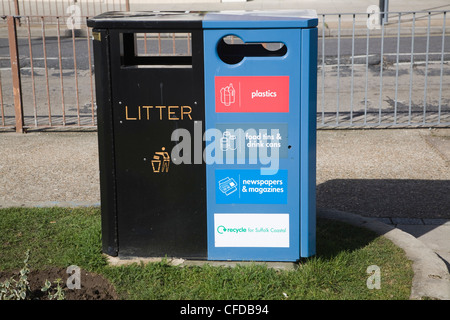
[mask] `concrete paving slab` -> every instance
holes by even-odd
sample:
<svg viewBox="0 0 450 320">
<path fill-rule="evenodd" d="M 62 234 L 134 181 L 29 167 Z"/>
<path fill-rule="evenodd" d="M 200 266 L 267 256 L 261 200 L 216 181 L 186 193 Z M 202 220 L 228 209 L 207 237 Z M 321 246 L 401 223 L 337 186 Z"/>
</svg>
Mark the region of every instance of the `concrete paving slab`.
<svg viewBox="0 0 450 320">
<path fill-rule="evenodd" d="M 422 219 L 412 218 L 391 218 L 392 223 L 395 225 L 403 224 L 408 225 L 424 225 L 424 223 Z"/>
<path fill-rule="evenodd" d="M 422 242 L 439 255 L 439 256 L 446 264 L 450 273 L 450 245 L 449 247 L 450 239 L 450 224 L 446 224 L 438 225 L 434 224 L 424 225 L 420 225 L 400 224 L 395 227 L 412 235 Z"/>
<path fill-rule="evenodd" d="M 450 225 L 450 220 L 448 219 L 429 219 L 425 218 L 421 220 L 423 220 L 424 224 L 429 225 Z"/>
<path fill-rule="evenodd" d="M 142 264 L 160 262 L 164 261 L 170 265 L 183 267 L 186 266 L 201 266 L 208 265 L 218 267 L 229 267 L 233 268 L 239 265 L 243 266 L 260 265 L 279 270 L 283 270 L 292 271 L 298 269 L 298 263 L 290 262 L 270 262 L 248 261 L 220 261 L 198 260 L 189 260 L 178 258 L 168 258 L 156 257 L 152 258 L 132 257 L 115 257 L 107 256 L 108 263 L 113 266 L 117 266 L 135 264 Z"/>
<path fill-rule="evenodd" d="M 433 135 L 426 137 L 426 141 L 441 155 L 444 160 L 445 161 L 450 164 L 450 135 L 446 136 L 440 136 Z"/>
</svg>

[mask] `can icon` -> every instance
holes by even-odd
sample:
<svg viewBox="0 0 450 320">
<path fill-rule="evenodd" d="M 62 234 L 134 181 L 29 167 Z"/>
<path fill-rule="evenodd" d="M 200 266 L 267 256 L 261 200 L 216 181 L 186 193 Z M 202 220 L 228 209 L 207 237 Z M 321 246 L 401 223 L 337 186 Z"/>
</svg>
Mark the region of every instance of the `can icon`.
<svg viewBox="0 0 450 320">
<path fill-rule="evenodd" d="M 236 144 L 235 146 L 236 136 L 234 135 L 230 135 L 232 134 L 228 131 L 225 131 L 223 134 L 222 138 L 220 138 L 220 147 L 222 151 L 235 150 L 236 150 Z M 233 144 L 232 146 L 232 142 L 233 140 Z"/>
</svg>

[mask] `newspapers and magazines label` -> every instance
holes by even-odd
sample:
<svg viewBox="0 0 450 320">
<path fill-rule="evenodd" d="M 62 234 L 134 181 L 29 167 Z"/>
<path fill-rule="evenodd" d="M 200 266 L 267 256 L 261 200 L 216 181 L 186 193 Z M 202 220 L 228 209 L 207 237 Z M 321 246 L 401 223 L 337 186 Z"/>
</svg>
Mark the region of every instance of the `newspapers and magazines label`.
<svg viewBox="0 0 450 320">
<path fill-rule="evenodd" d="M 221 204 L 286 204 L 288 191 L 288 170 L 279 170 L 275 175 L 261 175 L 260 170 L 225 170 L 215 170 L 216 186 L 216 203 Z"/>
</svg>

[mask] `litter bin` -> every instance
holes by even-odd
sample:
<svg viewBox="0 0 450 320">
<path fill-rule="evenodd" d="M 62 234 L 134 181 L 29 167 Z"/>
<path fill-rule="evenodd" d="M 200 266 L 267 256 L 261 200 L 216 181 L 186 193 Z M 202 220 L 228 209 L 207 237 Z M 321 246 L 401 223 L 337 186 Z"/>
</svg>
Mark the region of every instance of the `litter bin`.
<svg viewBox="0 0 450 320">
<path fill-rule="evenodd" d="M 100 171 L 103 251 L 112 256 L 178 257 L 186 259 L 292 261 L 315 254 L 315 202 L 317 19 L 314 12 L 276 11 L 272 12 L 250 11 L 219 12 L 172 12 L 106 13 L 89 20 L 87 25 L 93 28 Z M 176 43 L 183 41 L 187 46 L 185 54 L 162 52 L 161 37 L 170 33 L 174 49 Z"/>
</svg>

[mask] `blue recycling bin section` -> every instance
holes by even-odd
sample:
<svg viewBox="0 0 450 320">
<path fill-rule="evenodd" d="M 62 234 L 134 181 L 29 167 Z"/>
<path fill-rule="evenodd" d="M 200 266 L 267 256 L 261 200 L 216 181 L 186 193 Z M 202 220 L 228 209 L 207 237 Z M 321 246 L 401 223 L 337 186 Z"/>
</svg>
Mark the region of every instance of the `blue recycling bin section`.
<svg viewBox="0 0 450 320">
<path fill-rule="evenodd" d="M 228 13 L 207 13 L 203 20 L 205 97 L 205 149 L 207 197 L 207 246 L 208 260 L 295 261 L 302 257 L 314 256 L 316 249 L 316 172 L 316 99 L 317 77 L 317 17 L 309 12 L 298 14 L 290 12 L 264 13 L 252 12 Z"/>
</svg>

